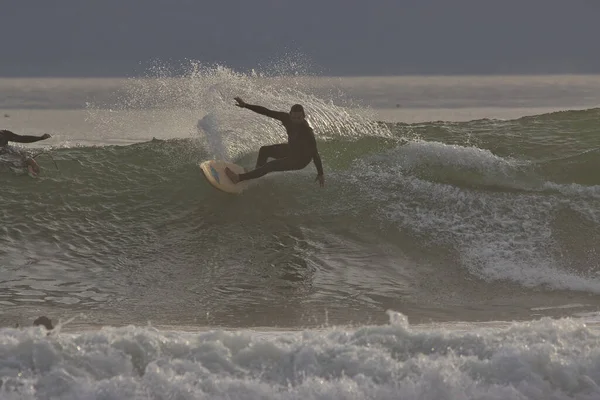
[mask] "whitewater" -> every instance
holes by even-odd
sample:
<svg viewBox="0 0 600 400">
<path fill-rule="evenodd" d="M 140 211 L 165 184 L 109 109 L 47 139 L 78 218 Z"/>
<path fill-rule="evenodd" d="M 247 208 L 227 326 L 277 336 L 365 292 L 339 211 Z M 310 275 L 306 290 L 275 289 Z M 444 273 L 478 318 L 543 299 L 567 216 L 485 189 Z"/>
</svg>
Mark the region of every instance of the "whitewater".
<svg viewBox="0 0 600 400">
<path fill-rule="evenodd" d="M 600 259 L 598 253 L 600 238 L 600 76 L 329 77 L 312 75 L 295 64 L 240 73 L 226 67 L 191 63 L 175 72 L 161 64 L 139 78 L 74 79 L 58 78 L 0 79 L 0 128 L 27 135 L 52 134 L 51 140 L 14 147 L 36 154 L 43 171 L 37 178 L 0 162 L 0 399 L 392 399 L 600 399 Z M 234 97 L 282 111 L 297 103 L 303 104 L 316 134 L 326 176 L 325 189 L 313 182 L 316 171 L 312 164 L 302 171 L 267 175 L 239 197 L 215 191 L 203 177 L 197 163 L 210 158 L 228 159 L 251 169 L 260 146 L 285 141 L 285 130 L 275 121 L 234 106 Z M 55 325 L 50 332 L 32 323 L 40 314 L 50 317 Z"/>
</svg>

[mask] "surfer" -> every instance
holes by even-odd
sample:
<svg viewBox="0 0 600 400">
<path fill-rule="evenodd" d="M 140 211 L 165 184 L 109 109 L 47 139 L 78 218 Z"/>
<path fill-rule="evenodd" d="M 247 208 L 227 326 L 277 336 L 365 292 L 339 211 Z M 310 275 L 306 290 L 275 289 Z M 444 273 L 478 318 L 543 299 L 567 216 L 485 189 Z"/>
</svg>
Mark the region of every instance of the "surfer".
<svg viewBox="0 0 600 400">
<path fill-rule="evenodd" d="M 228 168 L 224 168 L 226 173 L 233 183 L 258 178 L 270 172 L 299 170 L 304 168 L 313 160 L 318 173 L 316 179 L 322 188 L 324 184 L 324 177 L 321 159 L 319 155 L 313 130 L 305 119 L 305 113 L 302 105 L 296 104 L 292 106 L 289 113 L 270 110 L 262 106 L 248 104 L 239 97 L 235 97 L 236 106 L 248 109 L 260 114 L 279 120 L 287 130 L 288 142 L 260 147 L 256 165 L 254 170 L 238 175 Z M 268 158 L 275 159 L 267 163 Z"/>
<path fill-rule="evenodd" d="M 36 175 L 40 172 L 40 168 L 36 161 L 31 157 L 25 157 L 22 153 L 10 148 L 8 145 L 9 142 L 26 143 L 32 143 L 50 138 L 51 136 L 47 133 L 41 136 L 19 135 L 7 130 L 0 130 L 0 155 L 5 154 L 11 154 L 20 155 L 23 159 L 23 161 L 30 173 Z"/>
</svg>

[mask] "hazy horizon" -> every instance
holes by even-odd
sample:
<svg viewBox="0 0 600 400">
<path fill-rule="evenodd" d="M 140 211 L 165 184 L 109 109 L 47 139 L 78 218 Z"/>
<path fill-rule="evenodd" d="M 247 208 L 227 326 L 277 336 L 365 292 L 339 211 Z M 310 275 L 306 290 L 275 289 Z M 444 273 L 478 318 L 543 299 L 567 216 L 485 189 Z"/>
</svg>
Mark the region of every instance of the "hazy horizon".
<svg viewBox="0 0 600 400">
<path fill-rule="evenodd" d="M 292 74 L 297 78 L 343 78 L 347 79 L 356 78 L 442 78 L 446 77 L 467 78 L 499 78 L 506 77 L 510 78 L 529 77 L 533 78 L 537 77 L 541 78 L 548 77 L 593 77 L 600 76 L 600 71 L 596 72 L 585 73 L 571 72 L 542 72 L 538 73 L 534 72 L 529 73 L 525 72 L 473 73 L 466 72 L 446 73 L 409 73 L 387 74 L 328 74 L 324 75 L 306 74 Z M 104 74 L 90 74 L 86 72 L 78 74 L 64 75 L 51 75 L 47 74 L 31 75 L 0 75 L 0 79 L 46 79 L 67 80 L 90 79 L 114 80 L 125 79 L 152 79 L 155 77 L 148 73 L 148 69 L 135 68 L 138 73 L 126 74 L 116 74 L 112 75 Z M 235 72 L 246 73 L 250 73 L 251 69 L 231 69 Z M 175 79 L 184 79 L 189 78 L 185 75 L 168 76 Z M 265 78 L 276 78 L 283 75 L 277 75 L 275 76 L 265 76 Z"/>
</svg>

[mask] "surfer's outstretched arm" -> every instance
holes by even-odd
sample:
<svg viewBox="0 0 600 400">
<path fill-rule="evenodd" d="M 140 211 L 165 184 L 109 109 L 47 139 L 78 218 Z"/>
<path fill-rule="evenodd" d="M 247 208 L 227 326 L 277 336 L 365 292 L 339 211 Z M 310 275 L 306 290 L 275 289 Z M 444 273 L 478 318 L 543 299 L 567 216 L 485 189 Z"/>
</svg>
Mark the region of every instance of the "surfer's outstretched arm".
<svg viewBox="0 0 600 400">
<path fill-rule="evenodd" d="M 31 143 L 43 140 L 51 137 L 48 133 L 41 136 L 19 135 L 7 130 L 0 130 L 0 143 L 4 141 L 5 143 L 10 141 L 20 143 Z"/>
<path fill-rule="evenodd" d="M 268 117 L 276 119 L 283 122 L 283 120 L 289 118 L 289 113 L 278 111 L 270 110 L 265 107 L 257 105 L 252 105 L 245 102 L 240 98 L 236 96 L 235 100 L 237 101 L 237 106 L 242 108 L 246 108 L 262 115 L 268 116 Z"/>
</svg>

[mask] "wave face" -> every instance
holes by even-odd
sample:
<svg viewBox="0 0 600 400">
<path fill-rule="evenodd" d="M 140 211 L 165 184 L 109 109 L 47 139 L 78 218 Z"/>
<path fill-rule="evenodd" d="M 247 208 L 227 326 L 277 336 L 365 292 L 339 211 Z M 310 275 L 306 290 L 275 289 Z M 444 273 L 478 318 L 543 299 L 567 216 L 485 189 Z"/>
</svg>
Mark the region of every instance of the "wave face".
<svg viewBox="0 0 600 400">
<path fill-rule="evenodd" d="M 188 132 L 187 137 L 122 145 L 62 145 L 37 158 L 44 171 L 38 179 L 2 171 L 0 261 L 3 266 L 1 303 L 9 308 L 4 320 L 46 309 L 83 312 L 91 322 L 113 323 L 157 321 L 167 324 L 257 326 L 303 326 L 323 323 L 386 322 L 384 310 L 393 309 L 416 321 L 514 319 L 597 310 L 600 281 L 597 248 L 600 237 L 600 139 L 597 133 L 598 109 L 558 112 L 507 120 L 479 119 L 466 122 L 383 123 L 350 111 L 351 101 L 335 93 L 328 96 L 314 92 L 303 80 L 271 80 L 259 74 L 239 74 L 222 67 L 195 67 L 182 79 L 157 72 L 153 79 L 132 80 L 111 104 L 88 104 L 88 117 L 101 132 L 127 134 L 133 122 L 144 120 L 150 126 L 162 119 L 177 132 Z M 204 179 L 197 163 L 209 158 L 225 158 L 252 169 L 259 146 L 284 141 L 285 133 L 277 122 L 231 105 L 231 99 L 238 95 L 250 102 L 286 110 L 294 103 L 304 103 L 317 134 L 327 180 L 324 190 L 314 183 L 315 169 L 312 164 L 302 171 L 266 175 L 239 197 L 217 192 Z"/>
</svg>

